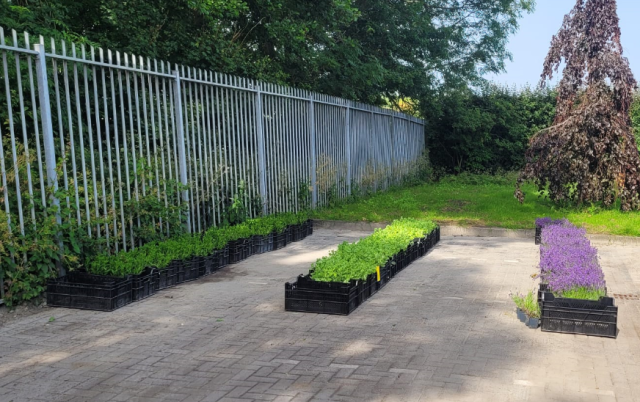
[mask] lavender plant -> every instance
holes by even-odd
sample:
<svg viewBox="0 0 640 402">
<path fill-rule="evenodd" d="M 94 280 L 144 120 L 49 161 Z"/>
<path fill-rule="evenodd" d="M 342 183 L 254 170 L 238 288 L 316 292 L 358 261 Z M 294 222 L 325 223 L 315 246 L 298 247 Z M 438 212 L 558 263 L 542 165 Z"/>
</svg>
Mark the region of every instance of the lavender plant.
<svg viewBox="0 0 640 402">
<path fill-rule="evenodd" d="M 604 294 L 605 284 L 604 275 L 598 260 L 597 250 L 586 237 L 586 230 L 576 227 L 565 220 L 555 224 L 547 223 L 542 232 L 541 258 L 540 262 L 541 278 L 542 282 L 547 284 L 552 292 L 559 296 L 573 298 L 577 296 L 595 299 Z"/>
</svg>

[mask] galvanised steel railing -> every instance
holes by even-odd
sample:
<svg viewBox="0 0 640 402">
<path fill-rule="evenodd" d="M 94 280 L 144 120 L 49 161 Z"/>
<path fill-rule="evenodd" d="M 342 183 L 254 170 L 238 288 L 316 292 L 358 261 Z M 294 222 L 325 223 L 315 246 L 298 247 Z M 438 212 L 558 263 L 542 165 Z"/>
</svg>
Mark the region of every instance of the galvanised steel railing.
<svg viewBox="0 0 640 402">
<path fill-rule="evenodd" d="M 152 195 L 165 205 L 188 204 L 187 229 L 195 232 L 220 223 L 230 200 L 239 199 L 253 216 L 300 209 L 306 192 L 314 208 L 348 196 L 355 191 L 380 191 L 410 175 L 424 149 L 423 121 L 397 112 L 308 91 L 236 77 L 97 48 L 17 34 L 14 30 L 8 38 L 0 27 L 0 51 L 2 55 L 0 107 L 0 161 L 1 183 L 0 202 L 9 222 L 24 233 L 25 225 L 36 225 L 36 215 L 50 203 L 65 203 L 75 211 L 75 219 L 91 236 L 106 237 L 118 250 L 136 247 L 134 228 L 141 223 L 127 217 L 127 203 Z M 70 195 L 61 201 L 50 195 L 59 185 Z M 158 230 L 169 230 L 168 223 L 158 219 Z"/>
</svg>

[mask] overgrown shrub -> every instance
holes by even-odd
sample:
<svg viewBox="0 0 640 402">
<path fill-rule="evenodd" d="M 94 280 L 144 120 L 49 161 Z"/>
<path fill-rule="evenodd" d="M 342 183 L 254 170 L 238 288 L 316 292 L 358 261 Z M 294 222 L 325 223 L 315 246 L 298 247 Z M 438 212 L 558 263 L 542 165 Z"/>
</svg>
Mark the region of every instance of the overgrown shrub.
<svg viewBox="0 0 640 402">
<path fill-rule="evenodd" d="M 536 90 L 528 88 L 518 90 L 492 85 L 487 85 L 477 90 L 463 89 L 442 94 L 431 116 L 427 115 L 426 122 L 426 132 L 431 161 L 436 170 L 441 170 L 445 173 L 476 172 L 486 172 L 493 173 L 499 170 L 519 170 L 524 164 L 524 154 L 530 137 L 541 129 L 551 124 L 555 109 L 555 92 L 551 90 Z"/>
</svg>

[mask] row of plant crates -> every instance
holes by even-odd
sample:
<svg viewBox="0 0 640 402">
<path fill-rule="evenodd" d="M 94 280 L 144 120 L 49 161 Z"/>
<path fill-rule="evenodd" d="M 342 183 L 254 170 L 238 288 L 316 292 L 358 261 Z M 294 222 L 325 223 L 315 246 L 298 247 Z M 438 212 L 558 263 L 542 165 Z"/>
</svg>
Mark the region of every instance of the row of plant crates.
<svg viewBox="0 0 640 402">
<path fill-rule="evenodd" d="M 292 312 L 304 312 L 325 314 L 348 315 L 386 285 L 395 275 L 417 259 L 423 256 L 440 241 L 440 228 L 438 227 L 433 232 L 423 238 L 416 239 L 406 250 L 400 252 L 388 260 L 384 266 L 379 267 L 379 272 L 371 274 L 364 280 L 353 280 L 348 283 L 314 281 L 311 277 L 312 273 L 305 275 L 300 275 L 294 283 L 285 282 L 285 310 Z"/>
<path fill-rule="evenodd" d="M 538 293 L 538 300 L 541 310 L 541 331 L 550 332 L 576 334 L 604 337 L 617 338 L 617 324 L 618 308 L 613 297 L 601 297 L 598 301 L 554 297 L 553 293 L 549 291 L 546 284 L 541 284 Z"/>
<path fill-rule="evenodd" d="M 139 275 L 130 275 L 123 278 L 95 275 L 79 271 L 70 272 L 65 276 L 48 281 L 46 294 L 48 306 L 73 308 L 100 311 L 113 311 L 133 302 L 145 299 L 162 290 L 212 274 L 230 264 L 238 263 L 256 254 L 260 254 L 283 248 L 291 242 L 299 241 L 313 233 L 313 224 L 311 220 L 303 224 L 290 226 L 281 233 L 275 233 L 265 236 L 256 236 L 231 242 L 223 250 L 218 250 L 209 256 L 195 257 L 186 261 L 177 260 L 171 262 L 165 269 L 147 268 Z"/>
</svg>

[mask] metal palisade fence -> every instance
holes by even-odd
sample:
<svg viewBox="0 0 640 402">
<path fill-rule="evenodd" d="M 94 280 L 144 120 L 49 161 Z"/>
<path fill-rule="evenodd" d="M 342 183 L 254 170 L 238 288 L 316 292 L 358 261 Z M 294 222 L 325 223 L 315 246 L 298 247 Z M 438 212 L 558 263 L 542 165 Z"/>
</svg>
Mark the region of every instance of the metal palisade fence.
<svg viewBox="0 0 640 402">
<path fill-rule="evenodd" d="M 0 156 L 1 182 L 0 205 L 14 230 L 24 231 L 26 225 L 36 225 L 37 215 L 56 202 L 72 211 L 74 219 L 90 236 L 105 237 L 116 250 L 134 248 L 141 215 L 130 214 L 135 204 L 151 198 L 161 206 L 187 205 L 183 212 L 189 231 L 196 232 L 220 223 L 228 209 L 241 204 L 249 216 L 299 210 L 308 202 L 315 208 L 357 192 L 382 190 L 411 174 L 424 149 L 423 121 L 397 112 L 311 92 L 207 71 L 137 56 L 16 33 L 7 34 L 0 27 L 0 51 L 2 55 L 0 105 Z M 154 228 L 169 232 L 169 224 L 158 217 Z M 64 197 L 55 198 L 56 189 L 65 190 Z"/>
</svg>

